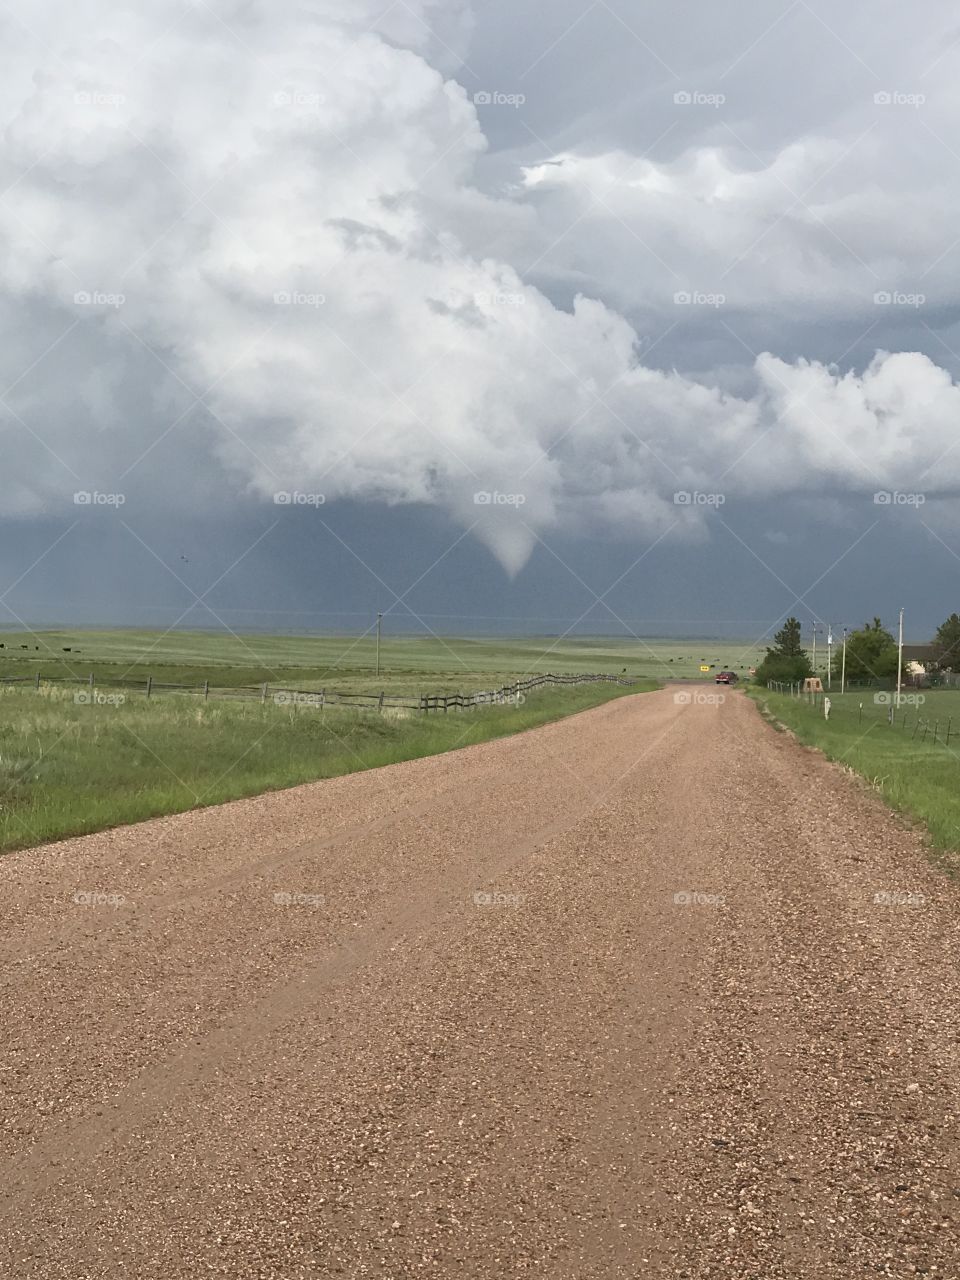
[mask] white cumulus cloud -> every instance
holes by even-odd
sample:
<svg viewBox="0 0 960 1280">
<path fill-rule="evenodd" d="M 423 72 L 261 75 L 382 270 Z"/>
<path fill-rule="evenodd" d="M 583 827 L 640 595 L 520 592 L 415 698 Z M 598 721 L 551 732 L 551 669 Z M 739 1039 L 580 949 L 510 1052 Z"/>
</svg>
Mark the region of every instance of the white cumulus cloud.
<svg viewBox="0 0 960 1280">
<path fill-rule="evenodd" d="M 110 489 L 132 475 L 162 507 L 194 502 L 201 490 L 261 497 L 297 488 L 336 498 L 439 505 L 482 539 L 511 574 L 523 567 L 540 534 L 557 526 L 698 534 L 705 512 L 675 503 L 677 491 L 716 490 L 748 500 L 759 491 L 805 491 L 826 482 L 854 491 L 919 482 L 945 493 L 957 484 L 960 452 L 953 452 L 960 396 L 949 375 L 921 354 L 880 354 L 860 375 L 763 354 L 756 363 L 754 394 L 741 396 L 641 362 L 636 330 L 588 285 L 565 311 L 528 283 L 509 249 L 538 238 L 546 250 L 587 187 L 605 188 L 630 158 L 565 156 L 561 165 L 529 170 L 523 194 L 493 199 L 473 184 L 486 141 L 472 98 L 450 73 L 472 27 L 469 6 L 419 0 L 378 21 L 375 6 L 289 0 L 212 1 L 172 23 L 164 11 L 40 0 L 30 31 L 15 31 L 0 53 L 4 130 L 0 144 L 0 314 L 11 337 L 0 354 L 2 377 L 0 514 L 24 516 L 61 509 L 77 487 Z M 720 153 L 702 153 L 670 169 L 644 163 L 609 197 L 617 220 L 640 208 L 653 218 L 652 247 L 668 259 L 677 209 L 688 211 L 691 240 L 746 245 L 769 213 L 771 176 L 732 174 Z M 179 468 L 163 460 L 163 438 L 190 428 Z M 713 285 L 710 254 L 686 260 L 693 287 Z M 784 153 L 780 176 L 802 183 L 807 157 Z M 597 281 L 616 271 L 594 255 L 587 264 Z"/>
</svg>

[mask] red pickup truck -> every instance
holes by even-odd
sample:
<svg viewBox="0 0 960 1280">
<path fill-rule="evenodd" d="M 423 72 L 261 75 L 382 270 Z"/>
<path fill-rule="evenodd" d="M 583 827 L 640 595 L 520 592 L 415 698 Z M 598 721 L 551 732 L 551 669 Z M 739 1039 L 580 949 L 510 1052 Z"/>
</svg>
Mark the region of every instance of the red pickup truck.
<svg viewBox="0 0 960 1280">
<path fill-rule="evenodd" d="M 722 671 L 717 674 L 715 682 L 718 684 L 724 684 L 729 685 L 737 683 L 739 678 L 735 672 L 731 671 Z"/>
</svg>

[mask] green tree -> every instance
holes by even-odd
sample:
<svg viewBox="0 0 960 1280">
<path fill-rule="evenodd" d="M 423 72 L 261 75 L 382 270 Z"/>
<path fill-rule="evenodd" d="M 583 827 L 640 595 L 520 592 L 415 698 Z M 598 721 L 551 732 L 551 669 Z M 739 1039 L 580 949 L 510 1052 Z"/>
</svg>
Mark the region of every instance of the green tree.
<svg viewBox="0 0 960 1280">
<path fill-rule="evenodd" d="M 774 646 L 766 652 L 785 658 L 797 658 L 805 656 L 802 646 L 801 633 L 801 624 L 797 618 L 790 617 L 774 637 Z"/>
<path fill-rule="evenodd" d="M 953 613 L 938 629 L 933 641 L 936 665 L 940 670 L 956 671 L 960 670 L 960 615 Z"/>
<path fill-rule="evenodd" d="M 848 682 L 869 682 L 896 677 L 898 662 L 898 647 L 893 635 L 884 628 L 880 618 L 875 617 L 872 622 L 848 635 L 846 646 L 846 678 Z M 837 649 L 834 654 L 833 667 L 833 676 L 840 676 L 842 661 L 842 649 Z"/>
<path fill-rule="evenodd" d="M 800 621 L 794 617 L 789 617 L 774 637 L 773 647 L 768 647 L 765 658 L 757 669 L 756 681 L 764 686 L 773 683 L 795 683 L 811 675 L 812 669 L 807 653 L 802 649 Z"/>
</svg>

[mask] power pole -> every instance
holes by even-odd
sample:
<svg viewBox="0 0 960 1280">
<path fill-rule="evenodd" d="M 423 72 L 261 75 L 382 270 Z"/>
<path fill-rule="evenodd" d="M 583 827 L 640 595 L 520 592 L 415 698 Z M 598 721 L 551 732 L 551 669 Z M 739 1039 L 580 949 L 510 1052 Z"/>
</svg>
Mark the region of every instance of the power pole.
<svg viewBox="0 0 960 1280">
<path fill-rule="evenodd" d="M 848 628 L 844 626 L 843 631 L 842 666 L 841 671 L 841 694 L 845 693 L 845 681 L 846 659 L 847 640 Z"/>
<path fill-rule="evenodd" d="M 381 671 L 381 641 L 382 613 L 377 613 L 377 620 L 376 660 L 376 674 L 379 679 Z"/>
<path fill-rule="evenodd" d="M 812 659 L 812 666 L 814 675 L 816 675 L 817 632 L 817 626 L 815 622 L 813 624 L 813 636 Z"/>
<path fill-rule="evenodd" d="M 832 625 L 828 623 L 827 628 L 828 663 L 827 674 L 827 680 L 828 690 L 832 690 L 832 654 L 833 640 Z"/>
<path fill-rule="evenodd" d="M 903 652 L 904 642 L 903 637 L 904 615 L 904 609 L 901 608 L 899 614 L 898 662 L 897 682 L 896 705 L 899 710 L 901 699 L 902 674 L 903 664 Z"/>
</svg>

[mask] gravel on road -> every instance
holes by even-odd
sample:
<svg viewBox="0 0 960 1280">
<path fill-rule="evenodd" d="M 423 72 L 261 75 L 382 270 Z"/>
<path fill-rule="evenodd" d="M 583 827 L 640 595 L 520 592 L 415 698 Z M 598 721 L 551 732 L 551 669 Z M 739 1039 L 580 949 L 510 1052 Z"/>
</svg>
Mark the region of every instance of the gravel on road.
<svg viewBox="0 0 960 1280">
<path fill-rule="evenodd" d="M 551 1280 L 848 1280 L 852 1277 L 960 1277 L 960 897 L 953 881 L 930 863 L 921 834 L 907 829 L 868 789 L 767 725 L 740 692 L 709 703 L 663 691 L 626 697 L 524 734 L 452 753 L 8 855 L 0 861 L 4 1014 L 0 1053 L 0 1276 L 77 1280 L 201 1277 L 547 1277 Z"/>
</svg>

